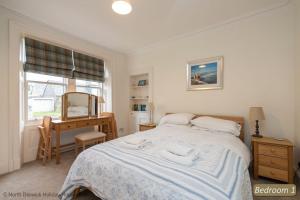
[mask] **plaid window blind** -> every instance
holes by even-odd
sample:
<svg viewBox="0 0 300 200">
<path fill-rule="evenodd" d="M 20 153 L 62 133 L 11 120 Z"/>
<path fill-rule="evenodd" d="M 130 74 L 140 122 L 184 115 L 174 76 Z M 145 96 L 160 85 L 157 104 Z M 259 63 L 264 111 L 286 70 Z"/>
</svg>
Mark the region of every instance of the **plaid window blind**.
<svg viewBox="0 0 300 200">
<path fill-rule="evenodd" d="M 75 64 L 74 73 L 74 78 L 78 79 L 91 80 L 91 81 L 104 82 L 104 61 L 100 59 L 89 56 L 76 52 L 74 52 L 74 66 Z"/>
<path fill-rule="evenodd" d="M 72 77 L 73 62 L 72 57 L 72 51 L 59 47 L 42 42 L 29 38 L 25 38 L 25 48 L 26 60 L 24 64 L 24 72 L 30 72 L 56 76 L 68 78 Z"/>
<path fill-rule="evenodd" d="M 87 80 L 91 81 L 104 82 L 104 61 L 96 58 L 79 53 L 63 48 L 39 41 L 25 37 L 25 54 L 26 60 L 24 64 L 24 72 L 30 72 L 62 77 L 67 78 L 73 78 Z"/>
</svg>

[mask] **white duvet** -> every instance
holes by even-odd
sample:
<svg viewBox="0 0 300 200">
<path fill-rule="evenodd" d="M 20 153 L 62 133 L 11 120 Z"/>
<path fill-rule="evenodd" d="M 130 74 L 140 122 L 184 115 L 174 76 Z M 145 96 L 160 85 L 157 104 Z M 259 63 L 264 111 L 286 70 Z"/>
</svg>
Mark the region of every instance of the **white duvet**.
<svg viewBox="0 0 300 200">
<path fill-rule="evenodd" d="M 89 188 L 94 194 L 103 199 L 119 200 L 162 199 L 176 199 L 180 200 L 195 199 L 252 199 L 251 185 L 248 170 L 250 159 L 250 154 L 248 148 L 235 136 L 229 134 L 215 133 L 201 130 L 194 130 L 189 127 L 164 125 L 151 130 L 126 136 L 126 138 L 141 138 L 152 142 L 142 149 L 130 149 L 120 145 L 124 141 L 124 137 L 92 147 L 80 154 L 74 162 L 67 177 L 59 195 L 60 199 L 71 199 L 73 190 L 79 186 L 83 186 Z M 178 143 L 190 146 L 202 156 L 191 166 L 180 165 L 163 158 L 159 152 L 164 151 L 167 145 Z"/>
</svg>

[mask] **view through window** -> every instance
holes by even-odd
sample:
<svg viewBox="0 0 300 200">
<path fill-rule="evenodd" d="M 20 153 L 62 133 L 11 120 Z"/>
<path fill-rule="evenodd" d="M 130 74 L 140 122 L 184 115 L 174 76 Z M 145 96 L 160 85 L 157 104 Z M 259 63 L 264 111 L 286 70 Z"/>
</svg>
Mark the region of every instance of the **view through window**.
<svg viewBox="0 0 300 200">
<path fill-rule="evenodd" d="M 76 91 L 78 92 L 82 92 L 92 94 L 98 96 L 102 96 L 102 88 L 103 84 L 98 82 L 89 81 L 81 80 L 76 80 Z"/>
<path fill-rule="evenodd" d="M 31 73 L 27 72 L 26 75 L 27 100 L 27 119 L 32 120 L 41 119 L 44 115 L 51 116 L 54 118 L 58 118 L 61 114 L 61 95 L 66 91 L 67 83 L 66 85 L 67 80 L 63 78 L 46 75 Z"/>
<path fill-rule="evenodd" d="M 26 89 L 27 99 L 26 97 L 27 119 L 29 121 L 41 119 L 44 116 L 50 116 L 57 120 L 61 115 L 61 96 L 67 91 L 68 85 L 68 79 L 59 77 L 52 76 L 33 73 L 27 72 L 25 77 Z M 102 92 L 102 88 L 103 84 L 97 82 L 80 80 L 76 80 L 76 92 L 82 92 L 91 94 L 101 96 Z"/>
</svg>

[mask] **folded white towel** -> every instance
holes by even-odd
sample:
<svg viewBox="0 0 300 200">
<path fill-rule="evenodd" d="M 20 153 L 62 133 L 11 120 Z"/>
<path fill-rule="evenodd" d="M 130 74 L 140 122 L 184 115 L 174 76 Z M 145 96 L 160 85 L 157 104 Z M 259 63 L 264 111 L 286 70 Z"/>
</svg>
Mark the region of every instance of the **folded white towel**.
<svg viewBox="0 0 300 200">
<path fill-rule="evenodd" d="M 193 152 L 195 153 L 192 153 L 188 156 L 179 156 L 169 152 L 170 151 L 162 150 L 160 153 L 161 156 L 166 159 L 173 162 L 187 166 L 192 166 L 197 159 L 199 159 L 199 153 Z"/>
<path fill-rule="evenodd" d="M 125 138 L 124 141 L 125 143 L 133 145 L 138 145 L 146 142 L 146 139 L 137 137 L 128 137 L 130 138 Z"/>
<path fill-rule="evenodd" d="M 151 144 L 151 143 L 149 140 L 147 143 L 147 141 L 140 144 L 134 145 L 136 144 L 131 144 L 124 142 L 126 141 L 121 141 L 120 144 L 121 146 L 126 148 L 131 149 L 137 150 L 145 148 L 146 146 Z"/>
<path fill-rule="evenodd" d="M 174 143 L 176 144 L 171 144 L 167 145 L 166 150 L 169 152 L 179 156 L 186 156 L 190 154 L 193 150 L 193 148 L 187 146 L 182 144 L 180 144 Z"/>
</svg>

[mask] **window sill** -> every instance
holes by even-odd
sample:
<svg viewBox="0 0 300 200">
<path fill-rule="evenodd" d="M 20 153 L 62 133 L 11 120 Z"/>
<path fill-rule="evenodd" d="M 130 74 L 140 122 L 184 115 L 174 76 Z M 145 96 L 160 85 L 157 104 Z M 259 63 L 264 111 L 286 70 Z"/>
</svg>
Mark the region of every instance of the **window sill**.
<svg viewBox="0 0 300 200">
<path fill-rule="evenodd" d="M 29 120 L 25 122 L 25 127 L 33 126 L 37 126 L 42 124 L 42 119 L 38 119 L 34 120 Z M 61 118 L 59 117 L 55 118 L 52 118 L 52 120 L 58 120 Z"/>
</svg>

